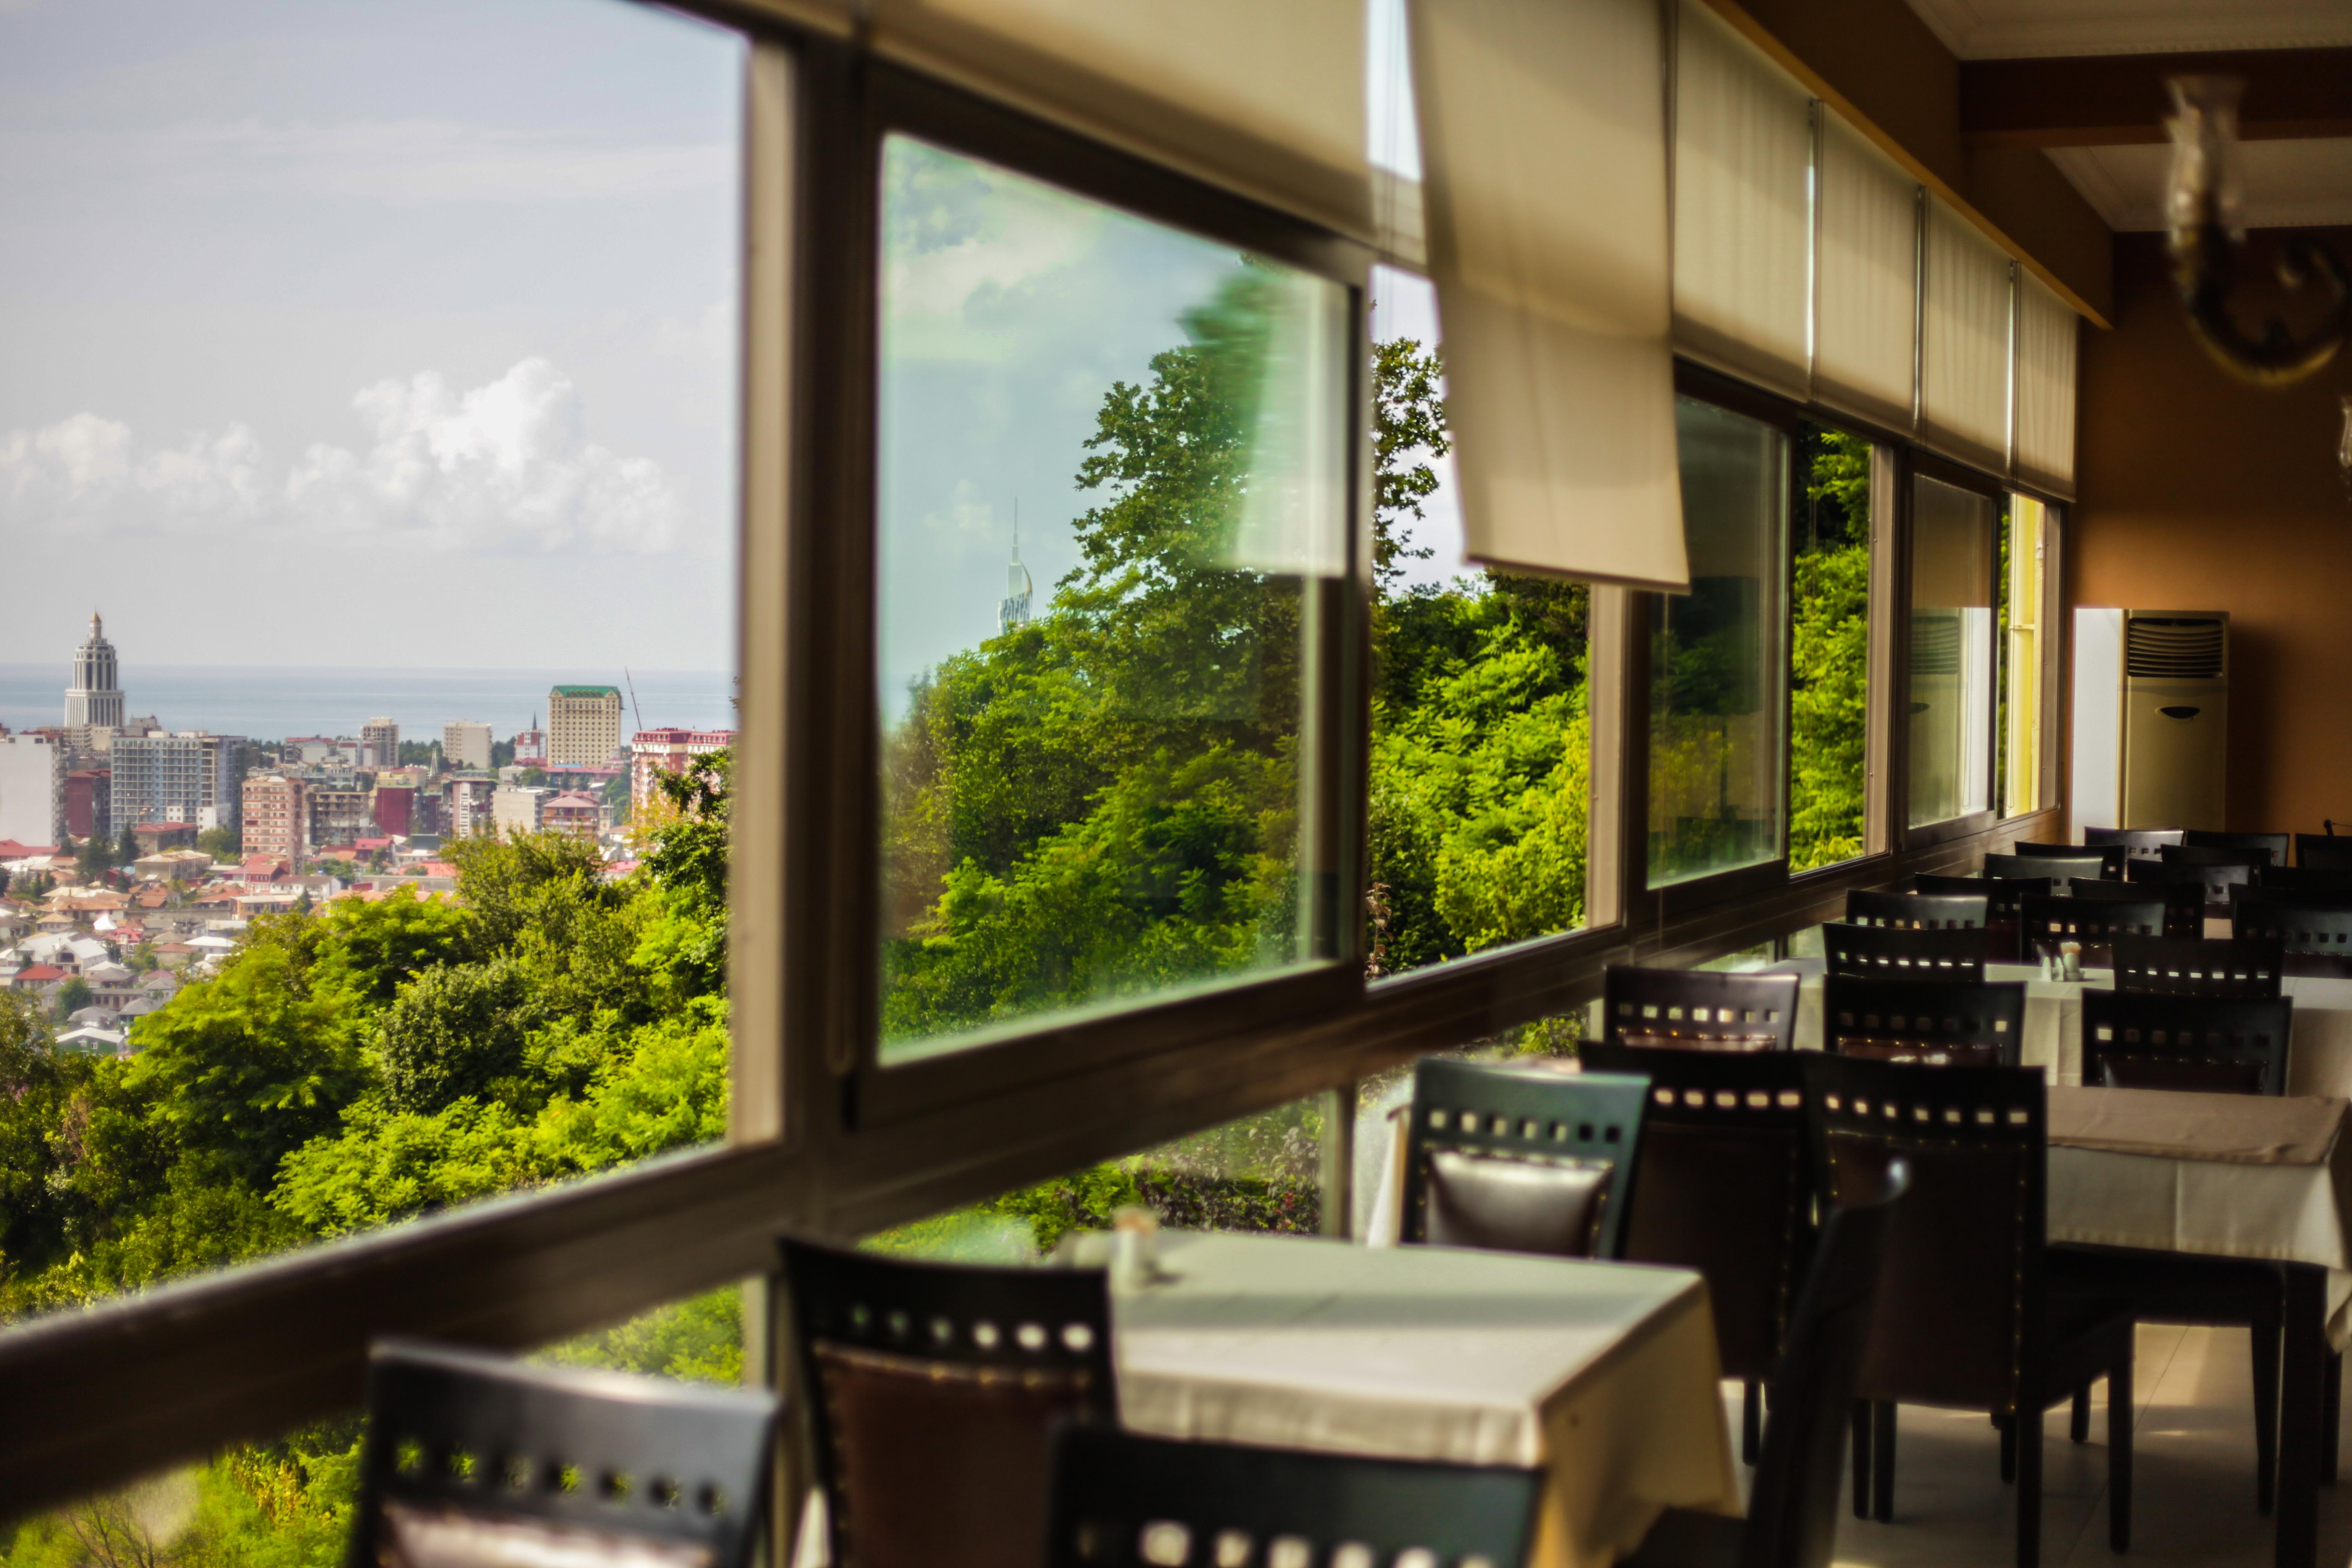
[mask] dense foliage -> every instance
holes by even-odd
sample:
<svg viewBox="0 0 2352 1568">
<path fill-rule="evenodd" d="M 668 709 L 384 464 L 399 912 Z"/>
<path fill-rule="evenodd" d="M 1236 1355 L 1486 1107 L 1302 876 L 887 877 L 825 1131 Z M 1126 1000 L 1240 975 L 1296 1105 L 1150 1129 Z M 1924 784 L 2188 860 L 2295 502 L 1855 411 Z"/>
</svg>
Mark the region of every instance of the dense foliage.
<svg viewBox="0 0 2352 1568">
<path fill-rule="evenodd" d="M 1806 506 L 1797 541 L 1792 585 L 1789 858 L 1790 871 L 1809 870 L 1863 853 L 1866 720 L 1870 443 L 1838 432 L 1809 431 L 1801 446 Z"/>
</svg>

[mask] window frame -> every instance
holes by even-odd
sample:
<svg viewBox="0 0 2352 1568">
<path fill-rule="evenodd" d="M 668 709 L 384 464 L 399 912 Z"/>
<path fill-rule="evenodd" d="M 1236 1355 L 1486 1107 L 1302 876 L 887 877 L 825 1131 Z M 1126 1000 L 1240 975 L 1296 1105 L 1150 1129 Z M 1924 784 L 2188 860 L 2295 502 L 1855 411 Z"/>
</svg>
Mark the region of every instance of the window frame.
<svg viewBox="0 0 2352 1568">
<path fill-rule="evenodd" d="M 743 715 L 730 865 L 734 1079 L 729 1141 L 545 1191 L 523 1193 L 0 1331 L 0 1518 L 14 1516 L 358 1404 L 371 1342 L 397 1333 L 522 1350 L 743 1278 L 753 1375 L 787 1376 L 768 1288 L 778 1232 L 851 1237 L 1354 1080 L 1423 1053 L 1582 1005 L 1612 963 L 1691 963 L 1841 915 L 1847 889 L 1900 885 L 1915 871 L 1952 871 L 2063 819 L 2055 782 L 2035 815 L 1906 834 L 1901 730 L 1888 716 L 1909 685 L 1899 626 L 1908 608 L 1908 502 L 1915 471 L 1948 469 L 1995 490 L 2004 482 L 1920 453 L 1914 438 L 1678 363 L 1675 384 L 1874 440 L 1871 725 L 1864 856 L 1793 877 L 1770 865 L 1646 889 L 1647 607 L 1624 588 L 1595 587 L 1591 602 L 1592 752 L 1586 927 L 1366 984 L 1343 960 L 1327 994 L 1289 976 L 1152 1002 L 1066 1034 L 1055 1046 L 974 1050 L 969 1094 L 919 1104 L 878 1104 L 858 986 L 877 987 L 871 514 L 844 529 L 871 476 L 870 428 L 846 446 L 834 437 L 871 418 L 872 356 L 873 234 L 844 246 L 840 216 L 874 208 L 857 84 L 877 76 L 976 103 L 797 24 L 790 0 L 684 0 L 677 7 L 746 35 L 739 669 Z M 1330 822 L 1350 879 L 1361 866 L 1370 663 L 1368 505 L 1360 499 L 1352 569 L 1334 614 L 1343 646 L 1314 721 L 1343 756 Z M 1075 187 L 1116 170 L 1115 204 L 1137 211 L 1139 188 L 1167 203 L 1146 216 L 1216 229 L 1235 199 L 1060 131 L 979 105 L 1038 161 L 1007 163 Z M 1360 921 L 1340 921 L 1344 952 L 1360 952 Z M 1369 497 L 1369 441 L 1352 482 Z M 2043 710 L 2058 724 L 2061 687 Z"/>
<path fill-rule="evenodd" d="M 2006 502 L 2007 481 L 1916 446 L 1907 449 L 1902 481 L 1899 563 L 1901 631 L 1895 639 L 1901 666 L 1897 702 L 1908 704 L 1911 686 L 1908 626 L 1911 614 L 1917 480 L 1926 478 L 1986 498 L 1998 509 Z M 1896 826 L 1906 847 L 1924 847 L 1982 834 L 2041 816 L 2041 809 L 2021 817 L 2002 817 L 2000 808 L 1999 745 L 1986 747 L 1984 787 L 1988 808 L 1930 823 L 1913 825 L 1909 822 L 1908 723 L 1895 723 L 1889 729 L 1902 757 L 1900 789 L 1895 793 Z M 1984 697 L 1989 736 L 1997 733 L 2000 713 L 2001 628 L 1995 626 L 1990 676 Z M 2000 522 L 1990 534 L 1985 563 L 1989 583 L 1998 576 Z"/>
</svg>

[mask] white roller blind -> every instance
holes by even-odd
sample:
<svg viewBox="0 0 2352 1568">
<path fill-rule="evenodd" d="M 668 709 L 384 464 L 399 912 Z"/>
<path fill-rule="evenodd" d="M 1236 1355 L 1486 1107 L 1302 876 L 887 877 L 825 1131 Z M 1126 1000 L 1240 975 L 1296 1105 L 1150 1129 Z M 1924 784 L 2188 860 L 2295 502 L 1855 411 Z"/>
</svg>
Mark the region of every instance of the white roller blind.
<svg viewBox="0 0 2352 1568">
<path fill-rule="evenodd" d="M 1816 272 L 1814 395 L 1821 402 L 1900 429 L 1912 426 L 1917 295 L 1918 184 L 1834 110 L 1824 107 L 1819 181 L 1819 242 Z"/>
<path fill-rule="evenodd" d="M 1674 145 L 1674 316 L 1676 344 L 1686 353 L 1801 399 L 1810 392 L 1808 330 L 1811 217 L 1809 190 L 1811 153 L 1811 97 L 1804 89 L 1698 0 L 1683 0 L 1679 12 Z"/>
<path fill-rule="evenodd" d="M 1367 158 L 1365 0 L 871 0 L 874 46 L 883 54 L 1161 163 L 1368 240 L 1375 237 Z"/>
<path fill-rule="evenodd" d="M 2021 273 L 2017 299 L 2018 312 L 2014 464 L 2019 478 L 2065 498 L 2074 496 L 2078 321 L 2075 312 L 2036 278 Z"/>
<path fill-rule="evenodd" d="M 2005 472 L 2008 464 L 2009 378 L 2011 339 L 2011 266 L 2009 257 L 1949 205 L 1931 195 L 1926 216 L 1921 354 L 1921 435 L 1927 444 L 1959 458 Z"/>
<path fill-rule="evenodd" d="M 1670 334 L 1663 48 L 1658 8 L 1644 0 L 1412 0 L 1411 41 L 1423 143 L 1430 270 L 1438 292 L 1468 556 L 1501 567 L 1675 589 L 1688 586 L 1676 461 Z"/>
</svg>

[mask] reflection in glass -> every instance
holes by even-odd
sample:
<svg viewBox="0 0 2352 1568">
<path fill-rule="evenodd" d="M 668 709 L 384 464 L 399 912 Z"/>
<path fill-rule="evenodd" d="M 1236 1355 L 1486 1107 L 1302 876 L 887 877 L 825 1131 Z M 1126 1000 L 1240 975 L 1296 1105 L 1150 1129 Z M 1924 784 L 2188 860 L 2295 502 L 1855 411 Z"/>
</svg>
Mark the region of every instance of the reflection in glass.
<svg viewBox="0 0 2352 1568">
<path fill-rule="evenodd" d="M 1791 527 L 1790 774 L 1789 869 L 1798 873 L 1856 857 L 1864 851 L 1871 443 L 1859 437 L 1808 425 L 1797 432 L 1801 511 Z"/>
<path fill-rule="evenodd" d="M 2003 816 L 2018 816 L 2038 809 L 2040 803 L 2042 662 L 2041 619 L 2044 606 L 2046 544 L 2049 509 L 2038 500 L 2011 494 L 2004 511 L 1999 580 L 2002 599 L 1999 614 L 2006 630 L 2000 734 Z"/>
<path fill-rule="evenodd" d="M 1677 401 L 1681 480 L 1691 578 L 1689 595 L 1655 595 L 1652 636 L 1648 881 L 1653 887 L 1776 858 L 1780 854 L 1780 735 L 1784 544 L 1788 496 L 1788 437 L 1773 426 L 1686 398 Z"/>
<path fill-rule="evenodd" d="M 1988 809 L 1991 770 L 1995 501 L 1989 498 L 1921 475 L 1916 481 L 1913 526 L 1908 823 L 1913 826 L 1946 821 Z"/>
<path fill-rule="evenodd" d="M 1310 583 L 1344 571 L 1350 299 L 1343 286 L 1121 213 L 901 135 L 891 137 L 883 158 L 879 472 L 879 647 L 883 824 L 882 1057 L 886 1063 L 972 1041 L 987 1026 L 1294 964 L 1314 956 L 1301 822 L 1313 792 L 1301 710 L 1314 678 L 1307 652 Z"/>
</svg>

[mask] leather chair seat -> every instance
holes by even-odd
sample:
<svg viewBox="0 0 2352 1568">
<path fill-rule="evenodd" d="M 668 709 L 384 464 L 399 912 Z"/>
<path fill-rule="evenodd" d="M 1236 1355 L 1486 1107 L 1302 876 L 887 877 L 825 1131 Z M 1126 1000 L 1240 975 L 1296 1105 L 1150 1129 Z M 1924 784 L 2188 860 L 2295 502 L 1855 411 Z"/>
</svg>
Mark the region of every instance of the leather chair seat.
<svg viewBox="0 0 2352 1568">
<path fill-rule="evenodd" d="M 1426 1244 L 1579 1258 L 1591 1257 L 1615 1167 L 1612 1165 L 1544 1161 L 1459 1150 L 1435 1149 L 1428 1154 Z"/>
</svg>

